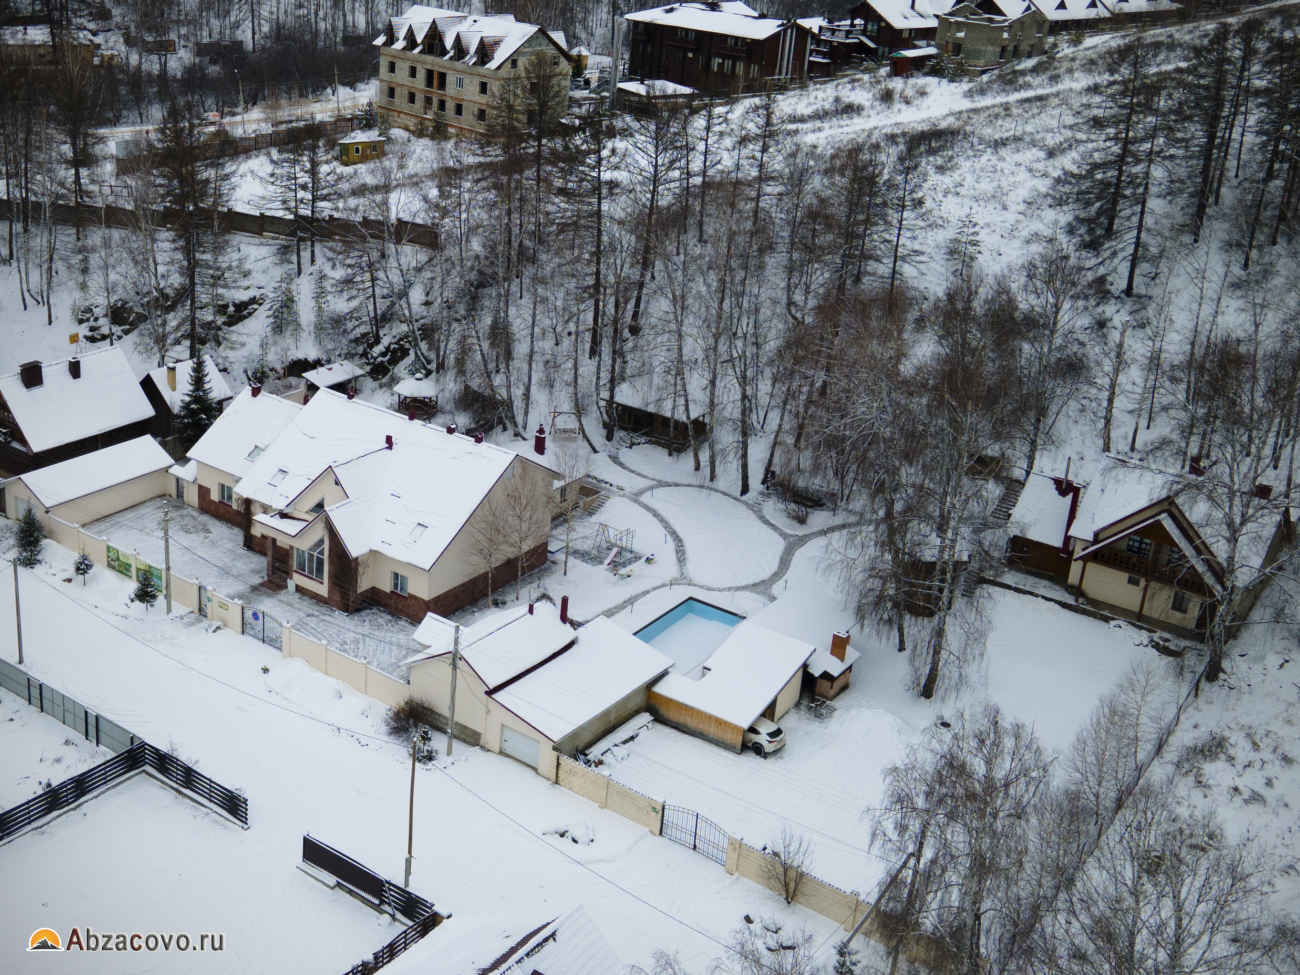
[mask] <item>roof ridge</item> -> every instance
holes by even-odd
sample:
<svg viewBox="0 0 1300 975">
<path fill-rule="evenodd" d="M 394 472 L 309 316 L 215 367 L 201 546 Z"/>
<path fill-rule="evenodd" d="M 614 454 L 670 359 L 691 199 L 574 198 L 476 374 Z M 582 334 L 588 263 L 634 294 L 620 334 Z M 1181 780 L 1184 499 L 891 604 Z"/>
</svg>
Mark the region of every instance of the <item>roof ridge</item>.
<svg viewBox="0 0 1300 975">
<path fill-rule="evenodd" d="M 118 352 L 125 356 L 120 346 L 111 346 L 101 349 L 93 349 L 86 352 L 81 352 L 58 359 L 45 360 L 41 359 L 29 360 L 39 362 L 42 367 L 49 366 L 56 366 L 67 362 L 73 359 L 84 360 L 89 357 L 111 352 Z M 1 375 L 0 379 L 8 378 L 21 375 L 21 368 Z M 127 359 L 128 367 L 131 363 Z"/>
</svg>

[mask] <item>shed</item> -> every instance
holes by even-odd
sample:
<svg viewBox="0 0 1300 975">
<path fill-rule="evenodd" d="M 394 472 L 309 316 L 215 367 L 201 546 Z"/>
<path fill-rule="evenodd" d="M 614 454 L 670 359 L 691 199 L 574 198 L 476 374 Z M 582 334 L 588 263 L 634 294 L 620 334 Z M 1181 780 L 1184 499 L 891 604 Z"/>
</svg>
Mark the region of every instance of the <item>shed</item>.
<svg viewBox="0 0 1300 975">
<path fill-rule="evenodd" d="M 650 689 L 649 708 L 665 723 L 740 751 L 744 733 L 759 716 L 778 721 L 799 699 L 803 669 L 815 651 L 814 646 L 765 628 L 751 620 L 744 620 L 733 628 L 726 639 L 701 667 L 701 675 L 697 680 L 671 672 Z"/>
<path fill-rule="evenodd" d="M 339 161 L 342 165 L 349 166 L 374 160 L 385 156 L 385 148 L 386 140 L 378 135 L 366 133 L 354 133 L 342 139 L 337 143 L 339 150 Z"/>
<path fill-rule="evenodd" d="M 169 492 L 171 457 L 152 437 L 143 436 L 23 474 L 3 483 L 3 511 L 10 518 L 20 518 L 29 506 L 73 524 L 85 524 Z"/>
<path fill-rule="evenodd" d="M 327 388 L 345 394 L 354 387 L 354 380 L 365 371 L 345 359 L 337 362 L 327 364 L 304 372 L 302 377 L 307 383 L 307 398 L 313 396 L 318 390 Z"/>
<path fill-rule="evenodd" d="M 627 432 L 634 443 L 653 443 L 664 447 L 670 452 L 681 452 L 690 448 L 693 433 L 696 442 L 701 442 L 708 437 L 708 424 L 701 418 L 693 418 L 689 424 L 684 420 L 615 400 L 606 400 L 607 414 L 607 424 L 612 423 L 615 429 Z"/>
<path fill-rule="evenodd" d="M 900 77 L 924 70 L 929 63 L 938 53 L 938 49 L 933 46 L 921 47 L 901 50 L 893 52 L 890 56 L 891 74 Z"/>
<path fill-rule="evenodd" d="M 840 631 L 833 634 L 829 649 L 816 648 L 806 665 L 806 671 L 813 682 L 815 695 L 826 700 L 832 699 L 849 686 L 853 666 L 861 656 L 860 652 L 850 646 L 847 632 Z"/>
<path fill-rule="evenodd" d="M 1065 581 L 1070 573 L 1071 557 L 1069 529 L 1078 509 L 1083 486 L 1065 477 L 1056 477 L 1036 472 L 1029 476 L 1010 515 L 1009 526 L 1012 533 L 1007 548 L 1008 562 L 1017 568 Z"/>
</svg>

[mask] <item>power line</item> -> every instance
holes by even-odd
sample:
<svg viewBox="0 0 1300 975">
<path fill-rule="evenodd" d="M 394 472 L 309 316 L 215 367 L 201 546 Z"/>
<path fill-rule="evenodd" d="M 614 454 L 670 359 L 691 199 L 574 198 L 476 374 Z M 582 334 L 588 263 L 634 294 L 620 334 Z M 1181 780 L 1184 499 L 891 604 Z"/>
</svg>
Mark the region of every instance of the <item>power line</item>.
<svg viewBox="0 0 1300 975">
<path fill-rule="evenodd" d="M 33 572 L 32 577 L 62 598 L 72 603 L 133 642 L 193 673 L 259 703 L 313 722 L 333 730 L 392 746 L 394 742 L 390 739 L 343 726 L 290 706 L 266 699 L 207 672 L 203 671 L 147 642 L 89 607 L 73 599 Z M 735 948 L 660 907 L 582 862 L 563 850 L 550 844 L 510 814 L 455 777 L 447 769 L 434 765 L 434 769 L 459 788 L 509 822 L 530 838 L 538 842 L 549 851 L 560 855 L 583 870 L 664 917 L 676 923 L 727 951 L 736 952 Z"/>
</svg>

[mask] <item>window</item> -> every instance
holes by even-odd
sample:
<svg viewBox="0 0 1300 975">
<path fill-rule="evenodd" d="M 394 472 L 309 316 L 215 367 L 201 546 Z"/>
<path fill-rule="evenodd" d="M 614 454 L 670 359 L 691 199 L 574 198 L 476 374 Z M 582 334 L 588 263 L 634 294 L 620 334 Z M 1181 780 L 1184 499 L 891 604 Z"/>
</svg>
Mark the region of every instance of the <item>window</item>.
<svg viewBox="0 0 1300 975">
<path fill-rule="evenodd" d="M 1007 47 L 1004 45 L 1000 47 L 999 54 L 999 60 L 1004 61 L 1007 59 Z"/>
<path fill-rule="evenodd" d="M 184 501 L 184 481 L 178 477 L 175 480 L 176 491 L 175 495 L 177 500 Z"/>
<path fill-rule="evenodd" d="M 426 69 L 425 72 L 424 87 L 433 89 L 435 81 L 435 75 L 433 69 Z"/>
<path fill-rule="evenodd" d="M 1128 575 L 1126 580 L 1128 585 L 1133 586 L 1140 586 L 1141 582 L 1140 578 L 1135 575 Z"/>
<path fill-rule="evenodd" d="M 465 86 L 465 79 L 461 76 L 457 76 L 455 79 L 455 88 L 459 90 L 463 90 Z"/>
<path fill-rule="evenodd" d="M 962 47 L 962 43 L 958 42 L 951 45 L 951 52 L 952 56 L 956 57 L 961 55 Z"/>
<path fill-rule="evenodd" d="M 307 510 L 314 514 L 321 514 L 324 510 L 324 499 L 321 498 Z"/>
<path fill-rule="evenodd" d="M 396 62 L 390 59 L 387 63 L 387 70 L 389 74 L 395 74 L 396 68 Z"/>
<path fill-rule="evenodd" d="M 488 82 L 484 81 L 479 81 L 479 95 L 486 95 L 489 93 L 489 89 Z"/>
<path fill-rule="evenodd" d="M 233 506 L 233 486 L 225 483 L 219 483 L 219 499 L 221 503 Z"/>
<path fill-rule="evenodd" d="M 518 65 L 518 59 L 513 57 L 510 61 L 510 68 L 513 70 L 517 69 Z"/>
<path fill-rule="evenodd" d="M 437 108 L 438 113 L 446 113 L 446 103 L 445 99 L 438 99 Z"/>
<path fill-rule="evenodd" d="M 1136 555 L 1142 558 L 1148 558 L 1152 549 L 1152 542 L 1149 540 L 1140 536 L 1129 536 L 1126 540 L 1125 546 L 1128 553 Z"/>
<path fill-rule="evenodd" d="M 389 101 L 395 101 L 395 88 L 392 86 L 387 86 L 387 97 Z"/>
<path fill-rule="evenodd" d="M 457 102 L 454 106 L 454 115 L 460 117 L 458 116 L 463 116 L 463 109 L 464 107 L 462 103 Z"/>
<path fill-rule="evenodd" d="M 323 536 L 307 550 L 295 548 L 295 571 L 318 581 L 323 581 L 325 556 L 324 557 L 325 540 Z"/>
<path fill-rule="evenodd" d="M 394 571 L 392 574 L 392 582 L 391 587 L 392 591 L 402 595 L 408 595 L 408 578 L 403 574 Z"/>
<path fill-rule="evenodd" d="M 486 122 L 487 118 L 487 113 L 485 109 L 481 108 L 476 110 L 476 117 L 477 121 L 482 122 Z"/>
<path fill-rule="evenodd" d="M 361 147 L 354 145 L 352 148 L 352 153 L 355 157 L 361 154 Z"/>
<path fill-rule="evenodd" d="M 564 484 L 560 486 L 559 493 L 559 500 L 562 504 L 567 501 L 568 488 L 568 484 Z"/>
<path fill-rule="evenodd" d="M 417 77 L 417 66 L 413 64 L 408 66 L 408 77 L 412 79 Z"/>
<path fill-rule="evenodd" d="M 262 454 L 264 448 L 255 445 L 249 452 L 246 457 L 246 460 L 253 461 Z"/>
<path fill-rule="evenodd" d="M 436 79 L 436 90 L 441 91 L 446 91 L 446 72 L 437 72 Z"/>
<path fill-rule="evenodd" d="M 408 104 L 414 105 L 416 101 L 416 96 L 414 91 L 408 91 L 407 96 Z"/>
<path fill-rule="evenodd" d="M 431 114 L 433 107 L 433 100 L 432 96 L 425 96 L 423 106 L 425 114 Z"/>
<path fill-rule="evenodd" d="M 560 64 L 560 57 L 552 57 L 551 62 L 551 66 L 554 68 L 558 68 Z"/>
<path fill-rule="evenodd" d="M 1187 613 L 1189 609 L 1189 600 L 1188 595 L 1180 591 L 1175 591 L 1172 600 L 1171 604 L 1173 611 L 1180 613 Z"/>
<path fill-rule="evenodd" d="M 538 82 L 534 81 L 528 83 L 528 93 L 531 95 L 536 95 L 538 90 Z"/>
</svg>

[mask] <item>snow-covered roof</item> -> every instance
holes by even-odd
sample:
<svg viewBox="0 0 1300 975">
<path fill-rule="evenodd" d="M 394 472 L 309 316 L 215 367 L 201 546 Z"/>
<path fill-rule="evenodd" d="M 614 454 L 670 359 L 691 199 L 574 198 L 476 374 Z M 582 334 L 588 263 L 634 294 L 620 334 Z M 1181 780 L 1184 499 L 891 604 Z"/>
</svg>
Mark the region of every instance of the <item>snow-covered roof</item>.
<svg viewBox="0 0 1300 975">
<path fill-rule="evenodd" d="M 648 79 L 644 81 L 627 81 L 619 83 L 618 90 L 648 98 L 661 97 L 684 96 L 692 95 L 697 93 L 696 89 L 669 81 L 661 79 Z"/>
<path fill-rule="evenodd" d="M 72 378 L 67 359 L 42 363 L 42 384 L 30 389 L 25 387 L 18 372 L 0 377 L 0 393 L 30 449 L 37 453 L 149 419 L 154 416 L 154 412 L 121 348 L 111 347 L 79 355 L 80 377 Z"/>
<path fill-rule="evenodd" d="M 558 918 L 540 924 L 535 920 L 524 922 L 511 920 L 508 914 L 489 912 L 443 926 L 436 937 L 425 938 L 386 967 L 396 975 L 539 975 L 610 975 L 624 970 L 625 966 L 584 908 L 577 906 Z"/>
<path fill-rule="evenodd" d="M 1179 9 L 1180 4 L 1167 0 L 1105 0 L 1114 15 L 1157 13 L 1168 12 Z"/>
<path fill-rule="evenodd" d="M 816 649 L 811 645 L 776 632 L 747 619 L 736 625 L 726 639 L 702 666 L 703 676 L 696 681 L 676 673 L 669 673 L 652 688 L 656 693 L 712 715 L 730 724 L 746 728 L 767 708 L 787 682 L 804 666 Z"/>
<path fill-rule="evenodd" d="M 556 653 L 576 639 L 575 630 L 567 623 L 560 623 L 558 610 L 547 601 L 534 604 L 532 613 L 516 607 L 491 614 L 462 629 L 460 651 L 463 659 L 479 675 L 490 692 Z M 429 652 L 407 659 L 407 663 L 452 652 L 453 623 L 434 614 L 428 614 L 413 635 L 415 640 L 429 648 Z"/>
<path fill-rule="evenodd" d="M 1010 19 L 1016 19 L 1031 9 L 1038 9 L 1028 0 L 986 0 L 1003 16 Z M 958 7 L 965 5 L 958 4 L 951 10 L 955 13 Z M 1057 0 L 1052 0 L 1053 4 Z"/>
<path fill-rule="evenodd" d="M 889 25 L 898 30 L 936 29 L 938 25 L 937 14 L 945 13 L 954 5 L 952 0 L 867 0 L 868 5 Z"/>
<path fill-rule="evenodd" d="M 169 474 L 176 477 L 191 483 L 195 482 L 197 478 L 197 462 L 193 460 L 187 460 L 186 462 L 174 464 L 169 470 Z"/>
<path fill-rule="evenodd" d="M 723 0 L 715 5 L 699 0 L 685 0 L 681 2 L 626 14 L 625 19 L 629 21 L 693 30 L 714 34 L 760 40 L 771 36 L 783 28 L 787 22 L 777 18 L 764 17 L 740 0 Z"/>
<path fill-rule="evenodd" d="M 1057 479 L 1046 474 L 1034 472 L 1028 479 L 1017 503 L 1010 514 L 1009 522 L 1012 533 L 1039 543 L 1059 547 L 1065 545 L 1067 525 L 1073 493 L 1067 491 L 1063 496 L 1057 490 Z"/>
<path fill-rule="evenodd" d="M 171 389 L 167 377 L 169 366 L 160 366 L 150 370 L 148 375 L 173 414 L 177 414 L 186 396 L 190 393 L 192 386 L 192 373 L 194 361 L 189 359 L 174 364 L 176 379 L 176 389 Z M 228 384 L 217 368 L 210 355 L 204 353 L 203 357 L 213 402 L 222 403 L 232 398 L 233 394 Z"/>
<path fill-rule="evenodd" d="M 259 513 L 253 517 L 253 520 L 289 537 L 295 537 L 310 525 L 315 519 L 302 519 L 264 513 Z"/>
<path fill-rule="evenodd" d="M 1140 465 L 1108 458 L 1088 484 L 1070 529 L 1070 536 L 1092 542 L 1097 533 L 1113 523 L 1157 502 L 1175 495 L 1180 489 L 1180 479 L 1175 475 Z"/>
<path fill-rule="evenodd" d="M 915 48 L 904 49 L 893 52 L 890 56 L 910 59 L 935 56 L 938 52 L 936 47 L 931 46 Z"/>
<path fill-rule="evenodd" d="M 254 397 L 250 388 L 245 388 L 234 398 L 229 406 L 188 452 L 189 458 L 240 478 L 252 467 L 256 460 L 303 408 L 301 405 L 266 392 Z"/>
<path fill-rule="evenodd" d="M 328 507 L 327 513 L 349 554 L 356 558 L 371 550 L 424 569 L 431 567 L 514 460 L 514 452 L 430 425 L 375 405 L 323 388 L 285 424 L 277 437 L 250 464 L 234 490 L 277 511 L 287 508 L 317 477 L 330 468 L 347 498 Z M 386 448 L 386 437 L 392 437 L 393 449 Z M 212 429 L 222 426 L 224 413 Z"/>
<path fill-rule="evenodd" d="M 487 60 L 482 66 L 492 69 L 498 68 L 538 32 L 547 37 L 566 55 L 566 38 L 561 30 L 546 30 L 535 24 L 517 21 L 512 14 L 481 16 L 455 11 L 416 5 L 408 8 L 402 16 L 390 18 L 395 50 L 416 50 L 425 44 L 432 29 L 438 31 L 448 60 L 458 59 L 466 63 L 480 64 L 480 53 L 486 54 Z M 374 46 L 387 45 L 387 33 L 375 39 Z M 457 42 L 461 50 L 457 54 Z"/>
<path fill-rule="evenodd" d="M 23 474 L 19 478 L 43 506 L 48 509 L 124 482 L 169 468 L 173 460 L 151 436 L 143 436 Z"/>
<path fill-rule="evenodd" d="M 380 135 L 377 129 L 367 129 L 369 130 L 355 131 L 338 140 L 338 145 L 349 144 L 379 142 L 387 142 L 386 138 Z"/>
<path fill-rule="evenodd" d="M 642 686 L 665 674 L 673 664 L 670 658 L 616 625 L 606 617 L 597 617 L 577 630 L 575 645 L 552 661 L 493 695 L 495 699 L 555 742 Z"/>
<path fill-rule="evenodd" d="M 1050 22 L 1063 22 L 1102 19 L 1111 17 L 1113 14 L 1106 0 L 1032 0 L 1034 6 L 1038 8 Z"/>
<path fill-rule="evenodd" d="M 304 379 L 320 388 L 330 387 L 355 378 L 363 374 L 364 370 L 345 360 L 337 362 L 330 363 L 303 373 Z"/>
<path fill-rule="evenodd" d="M 843 661 L 832 654 L 829 648 L 818 647 L 807 662 L 806 669 L 815 676 L 826 674 L 833 678 L 837 678 L 856 663 L 861 657 L 861 652 L 849 645 L 846 649 Z"/>
<path fill-rule="evenodd" d="M 396 384 L 393 391 L 398 395 L 405 397 L 430 398 L 436 398 L 438 392 L 436 384 L 431 379 L 421 379 L 407 378 Z"/>
</svg>

